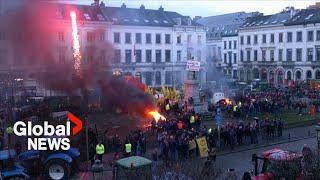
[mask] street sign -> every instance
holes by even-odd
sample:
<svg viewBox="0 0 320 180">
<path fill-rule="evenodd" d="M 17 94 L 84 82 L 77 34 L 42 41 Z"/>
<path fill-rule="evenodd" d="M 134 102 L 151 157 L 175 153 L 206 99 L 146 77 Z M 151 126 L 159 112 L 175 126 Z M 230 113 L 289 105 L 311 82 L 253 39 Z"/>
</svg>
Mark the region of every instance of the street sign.
<svg viewBox="0 0 320 180">
<path fill-rule="evenodd" d="M 198 61 L 187 61 L 187 67 L 186 67 L 188 71 L 199 71 L 200 69 L 200 62 Z"/>
</svg>

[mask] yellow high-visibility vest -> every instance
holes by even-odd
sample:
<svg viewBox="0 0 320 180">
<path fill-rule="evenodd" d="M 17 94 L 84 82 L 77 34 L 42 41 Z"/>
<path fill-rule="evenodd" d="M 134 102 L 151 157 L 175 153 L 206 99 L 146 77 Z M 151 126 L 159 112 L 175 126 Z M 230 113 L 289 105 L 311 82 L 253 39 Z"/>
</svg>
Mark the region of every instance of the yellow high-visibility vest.
<svg viewBox="0 0 320 180">
<path fill-rule="evenodd" d="M 195 117 L 192 115 L 190 118 L 190 124 L 196 123 L 195 122 Z"/>
<path fill-rule="evenodd" d="M 170 110 L 170 105 L 168 103 L 165 108 L 167 112 L 168 111 Z"/>
<path fill-rule="evenodd" d="M 237 107 L 236 104 L 233 108 L 233 111 L 236 112 L 237 111 Z"/>
<path fill-rule="evenodd" d="M 8 134 L 12 134 L 13 132 L 13 128 L 10 126 L 6 128 L 6 133 Z"/>
<path fill-rule="evenodd" d="M 131 143 L 127 143 L 129 144 L 125 144 L 125 152 L 127 153 L 131 153 Z"/>
<path fill-rule="evenodd" d="M 103 144 L 98 144 L 96 147 L 96 154 L 104 154 L 105 151 L 104 146 Z"/>
</svg>

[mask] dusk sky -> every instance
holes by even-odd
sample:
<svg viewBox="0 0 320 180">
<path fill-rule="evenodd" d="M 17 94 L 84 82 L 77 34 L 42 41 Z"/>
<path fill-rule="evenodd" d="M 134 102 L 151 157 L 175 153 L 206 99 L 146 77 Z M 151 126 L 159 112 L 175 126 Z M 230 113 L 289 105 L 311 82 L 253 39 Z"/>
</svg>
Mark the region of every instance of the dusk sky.
<svg viewBox="0 0 320 180">
<path fill-rule="evenodd" d="M 260 0 L 248 0 L 244 1 L 240 0 L 213 0 L 209 1 L 203 0 L 164 0 L 160 1 L 154 0 L 146 0 L 142 1 L 134 0 L 128 0 L 124 1 L 118 0 L 104 0 L 104 3 L 108 6 L 121 6 L 122 2 L 126 4 L 128 8 L 139 8 L 142 3 L 149 9 L 158 9 L 162 5 L 165 10 L 170 11 L 175 11 L 184 15 L 188 15 L 192 17 L 199 15 L 204 17 L 209 16 L 222 14 L 235 12 L 244 11 L 248 12 L 257 11 L 261 12 L 265 14 L 269 14 L 276 13 L 288 6 L 293 6 L 298 9 L 305 8 L 310 5 L 315 4 L 318 0 Z M 91 4 L 94 0 L 62 0 L 60 1 L 79 4 Z"/>
</svg>

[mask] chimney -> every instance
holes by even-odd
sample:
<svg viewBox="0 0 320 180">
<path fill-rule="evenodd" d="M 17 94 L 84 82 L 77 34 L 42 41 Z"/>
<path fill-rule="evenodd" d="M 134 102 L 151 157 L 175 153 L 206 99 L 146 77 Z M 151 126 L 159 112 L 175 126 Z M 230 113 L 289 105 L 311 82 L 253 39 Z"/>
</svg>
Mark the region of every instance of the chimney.
<svg viewBox="0 0 320 180">
<path fill-rule="evenodd" d="M 100 3 L 100 7 L 103 7 L 104 9 L 105 5 L 105 4 L 102 0 Z"/>
<path fill-rule="evenodd" d="M 142 4 L 141 3 L 140 10 L 145 10 L 145 6 Z"/>
<path fill-rule="evenodd" d="M 158 10 L 162 12 L 164 11 L 164 9 L 161 5 L 160 8 Z"/>
<path fill-rule="evenodd" d="M 124 3 L 122 3 L 121 8 L 126 8 L 126 4 Z"/>
</svg>

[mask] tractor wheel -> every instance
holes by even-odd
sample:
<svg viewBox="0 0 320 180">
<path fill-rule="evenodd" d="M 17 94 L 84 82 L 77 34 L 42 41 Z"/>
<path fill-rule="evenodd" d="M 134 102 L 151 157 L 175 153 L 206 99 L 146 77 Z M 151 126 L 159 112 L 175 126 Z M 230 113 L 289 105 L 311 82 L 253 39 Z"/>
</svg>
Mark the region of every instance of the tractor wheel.
<svg viewBox="0 0 320 180">
<path fill-rule="evenodd" d="M 56 180 L 65 180 L 69 179 L 70 174 L 70 170 L 69 165 L 65 161 L 58 159 L 52 159 L 54 160 L 50 160 L 46 165 L 45 172 L 47 179 Z"/>
</svg>

